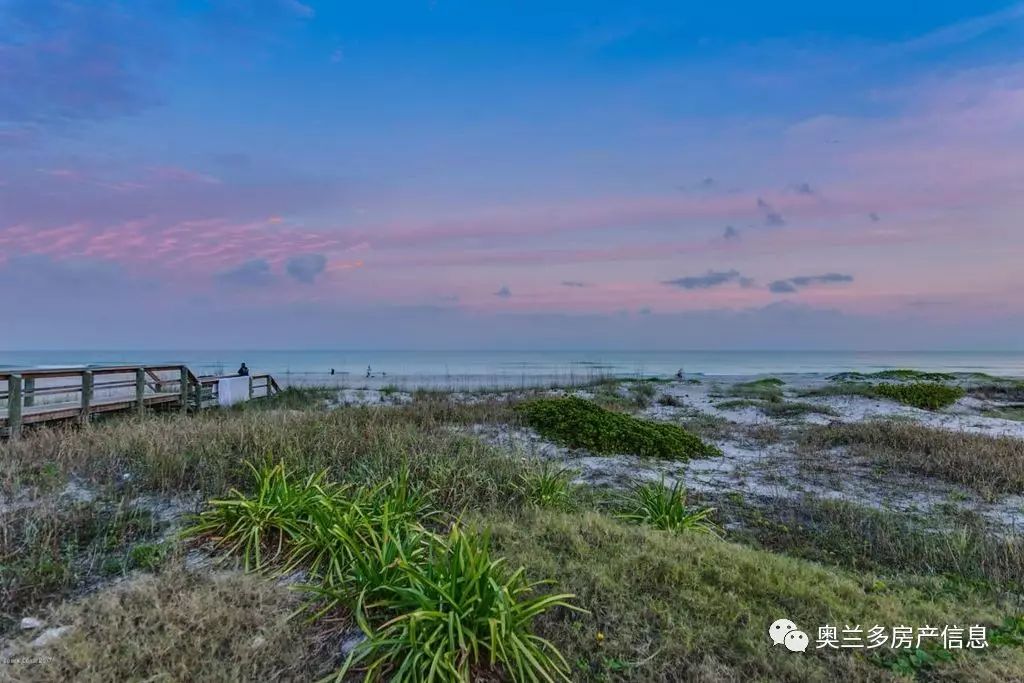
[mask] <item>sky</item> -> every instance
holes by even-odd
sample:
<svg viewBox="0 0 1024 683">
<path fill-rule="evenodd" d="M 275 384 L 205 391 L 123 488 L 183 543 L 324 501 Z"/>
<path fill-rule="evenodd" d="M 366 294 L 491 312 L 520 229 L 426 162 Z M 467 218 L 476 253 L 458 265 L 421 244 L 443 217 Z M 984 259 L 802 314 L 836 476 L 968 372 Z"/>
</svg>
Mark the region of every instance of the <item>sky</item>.
<svg viewBox="0 0 1024 683">
<path fill-rule="evenodd" d="M 442 0 L 360 3 L 290 0 L 124 1 L 0 0 L 0 289 L 8 300 L 0 324 L 0 348 L 783 349 L 1024 349 L 1024 4 L 976 0 L 732 3 L 561 1 L 495 3 Z"/>
</svg>

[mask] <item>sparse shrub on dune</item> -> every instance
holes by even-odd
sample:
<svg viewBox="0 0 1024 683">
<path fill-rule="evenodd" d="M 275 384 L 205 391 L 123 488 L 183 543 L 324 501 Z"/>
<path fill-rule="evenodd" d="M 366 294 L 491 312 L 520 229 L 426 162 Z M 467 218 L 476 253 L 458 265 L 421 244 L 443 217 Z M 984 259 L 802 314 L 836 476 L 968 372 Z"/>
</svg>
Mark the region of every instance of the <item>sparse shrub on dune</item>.
<svg viewBox="0 0 1024 683">
<path fill-rule="evenodd" d="M 893 400 L 922 409 L 935 410 L 951 405 L 964 396 L 964 390 L 958 387 L 935 383 L 916 382 L 907 384 L 898 384 L 884 383 L 874 386 L 873 392 L 876 396 Z"/>
<path fill-rule="evenodd" d="M 571 396 L 570 397 L 537 399 L 520 404 L 518 408 L 530 426 L 547 438 L 573 448 L 583 448 L 598 454 L 630 454 L 681 460 L 698 457 L 721 455 L 718 449 L 676 425 L 645 420 L 607 410 L 589 401 Z"/>
</svg>

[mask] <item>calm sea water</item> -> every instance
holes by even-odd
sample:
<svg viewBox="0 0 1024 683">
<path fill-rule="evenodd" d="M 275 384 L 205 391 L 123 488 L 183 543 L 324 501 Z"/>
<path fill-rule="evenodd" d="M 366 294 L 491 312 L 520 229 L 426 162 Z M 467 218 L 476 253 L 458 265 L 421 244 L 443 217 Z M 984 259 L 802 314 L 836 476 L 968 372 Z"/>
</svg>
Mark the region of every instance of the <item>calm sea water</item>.
<svg viewBox="0 0 1024 683">
<path fill-rule="evenodd" d="M 927 370 L 962 372 L 984 372 L 995 375 L 1024 377 L 1024 352 L 874 352 L 802 351 L 685 351 L 673 352 L 629 351 L 343 351 L 313 350 L 305 351 L 181 350 L 143 351 L 139 350 L 69 351 L 0 351 L 0 367 L 66 366 L 96 364 L 185 363 L 201 374 L 233 373 L 243 360 L 251 369 L 272 372 L 287 383 L 302 384 L 330 381 L 353 385 L 391 383 L 407 386 L 514 385 L 553 382 L 582 382 L 602 376 L 669 376 L 682 368 L 687 374 L 732 375 L 802 373 L 828 373 L 849 370 L 870 371 L 903 367 Z M 366 381 L 368 367 L 373 381 Z"/>
</svg>

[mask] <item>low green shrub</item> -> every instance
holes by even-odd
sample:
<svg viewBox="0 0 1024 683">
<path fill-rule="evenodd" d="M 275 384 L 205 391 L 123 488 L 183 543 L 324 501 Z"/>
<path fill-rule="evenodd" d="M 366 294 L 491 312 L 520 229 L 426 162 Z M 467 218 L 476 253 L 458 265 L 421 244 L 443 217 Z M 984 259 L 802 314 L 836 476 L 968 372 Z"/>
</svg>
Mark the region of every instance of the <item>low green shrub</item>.
<svg viewBox="0 0 1024 683">
<path fill-rule="evenodd" d="M 892 369 L 870 373 L 864 373 L 855 371 L 838 373 L 827 377 L 828 380 L 844 382 L 877 379 L 891 379 L 907 381 L 933 381 L 938 382 L 954 380 L 955 376 L 949 373 L 923 371 L 912 369 Z"/>
<path fill-rule="evenodd" d="M 705 443 L 698 437 L 675 425 L 644 420 L 607 410 L 591 402 L 574 396 L 560 398 L 543 398 L 524 402 L 517 408 L 532 427 L 545 437 L 573 448 L 584 448 L 594 453 L 607 454 L 622 453 L 665 458 L 682 459 L 722 454 L 715 446 Z"/>
<path fill-rule="evenodd" d="M 681 482 L 677 481 L 672 487 L 667 487 L 663 479 L 659 482 L 648 482 L 635 485 L 632 490 L 623 500 L 623 511 L 616 515 L 622 519 L 651 526 L 657 529 L 676 532 L 689 531 L 718 534 L 720 529 L 710 518 L 714 511 L 712 508 L 687 508 L 686 503 L 686 491 Z"/>
<path fill-rule="evenodd" d="M 876 396 L 893 400 L 908 405 L 924 409 L 935 410 L 951 405 L 964 396 L 964 390 L 958 387 L 935 383 L 916 382 L 907 384 L 882 383 L 875 386 L 872 391 Z"/>
</svg>

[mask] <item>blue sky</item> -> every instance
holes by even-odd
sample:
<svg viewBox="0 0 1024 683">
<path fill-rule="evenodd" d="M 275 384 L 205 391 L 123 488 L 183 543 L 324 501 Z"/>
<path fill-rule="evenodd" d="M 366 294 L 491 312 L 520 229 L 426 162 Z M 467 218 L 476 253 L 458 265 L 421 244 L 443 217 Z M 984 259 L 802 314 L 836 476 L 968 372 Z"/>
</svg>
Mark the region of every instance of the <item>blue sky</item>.
<svg viewBox="0 0 1024 683">
<path fill-rule="evenodd" d="M 1003 2 L 863 3 L 473 3 L 467 2 L 323 3 L 288 0 L 128 3 L 0 0 L 0 286 L 19 292 L 19 315 L 0 346 L 15 348 L 218 346 L 327 347 L 851 348 L 1023 348 L 1024 270 L 1024 5 Z M 182 329 L 209 329 L 201 344 Z"/>
</svg>

